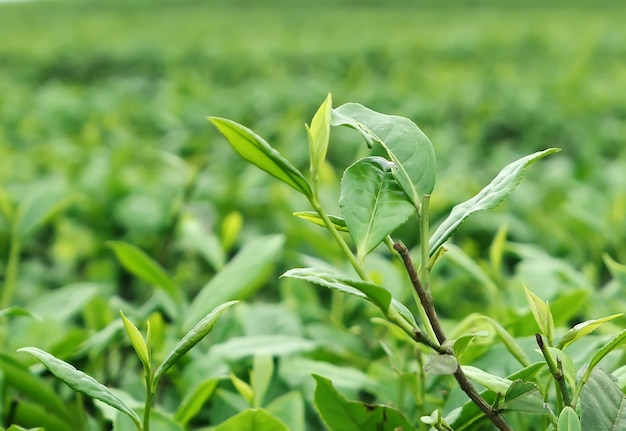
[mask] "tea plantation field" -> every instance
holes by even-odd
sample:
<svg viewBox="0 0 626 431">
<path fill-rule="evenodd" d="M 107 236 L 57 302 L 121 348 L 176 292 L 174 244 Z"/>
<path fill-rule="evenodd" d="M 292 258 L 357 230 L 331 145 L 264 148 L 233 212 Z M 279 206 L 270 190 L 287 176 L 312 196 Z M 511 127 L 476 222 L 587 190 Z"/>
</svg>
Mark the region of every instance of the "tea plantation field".
<svg viewBox="0 0 626 431">
<path fill-rule="evenodd" d="M 549 304 L 557 340 L 577 323 L 613 316 L 570 347 L 551 345 L 567 352 L 566 375 L 572 378 L 625 324 L 626 291 L 626 11 L 622 2 L 424 2 L 179 1 L 91 2 L 49 1 L 0 3 L 0 310 L 0 429 L 91 430 L 135 430 L 137 426 L 108 402 L 77 394 L 19 348 L 32 345 L 93 376 L 140 417 L 145 410 L 146 384 L 137 340 L 130 342 L 119 310 L 144 334 L 150 330 L 150 361 L 156 368 L 191 328 L 218 305 L 237 299 L 207 336 L 164 373 L 151 404 L 153 430 L 245 429 L 242 413 L 267 416 L 266 429 L 311 430 L 335 428 L 319 407 L 324 376 L 347 399 L 392 406 L 416 429 L 430 429 L 419 419 L 439 409 L 446 421 L 467 399 L 450 376 L 423 373 L 431 352 L 381 321 L 382 313 L 367 301 L 281 275 L 292 267 L 330 267 L 354 275 L 347 259 L 327 231 L 291 215 L 311 208 L 304 197 L 242 159 L 207 120 L 208 115 L 229 118 L 254 130 L 306 175 L 310 169 L 306 127 L 329 92 L 335 106 L 355 101 L 376 111 L 411 118 L 431 140 L 437 160 L 437 181 L 429 204 L 433 230 L 455 205 L 476 195 L 506 165 L 530 153 L 557 146 L 561 151 L 529 166 L 519 187 L 497 208 L 474 215 L 461 226 L 432 271 L 430 284 L 442 325 L 451 338 L 475 334 L 459 362 L 503 379 L 521 368 L 512 351 L 513 342 L 531 362 L 545 365 L 527 377 L 556 414 L 505 414 L 515 430 L 555 429 L 562 401 L 533 335 L 544 330 L 525 288 Z M 370 151 L 354 131 L 333 127 L 327 157 L 320 174 L 319 195 L 329 213 L 338 215 L 342 171 Z M 363 262 L 369 277 L 420 316 L 402 263 L 381 246 Z M 615 387 L 626 388 L 626 361 L 618 342 L 599 365 L 618 380 Z M 405 242 L 419 262 L 419 230 L 413 217 L 392 236 Z M 493 380 L 470 376 L 493 397 Z M 488 429 L 484 418 L 453 429 Z"/>
</svg>

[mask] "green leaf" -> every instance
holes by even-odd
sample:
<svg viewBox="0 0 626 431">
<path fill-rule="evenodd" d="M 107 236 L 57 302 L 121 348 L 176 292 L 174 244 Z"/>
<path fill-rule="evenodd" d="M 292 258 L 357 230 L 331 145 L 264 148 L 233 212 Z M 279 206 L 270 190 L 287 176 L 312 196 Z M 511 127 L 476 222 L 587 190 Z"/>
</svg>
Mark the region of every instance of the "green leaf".
<svg viewBox="0 0 626 431">
<path fill-rule="evenodd" d="M 623 316 L 623 313 L 618 313 L 599 319 L 588 320 L 577 324 L 566 333 L 562 338 L 558 346 L 557 347 L 562 350 L 574 342 L 592 332 L 604 323 Z"/>
<path fill-rule="evenodd" d="M 230 379 L 233 385 L 237 391 L 239 393 L 249 406 L 252 406 L 254 399 L 254 395 L 253 390 L 249 384 L 244 381 L 240 379 L 235 375 L 231 373 L 230 375 Z"/>
<path fill-rule="evenodd" d="M 174 301 L 178 301 L 180 296 L 178 291 L 175 285 L 162 267 L 139 248 L 129 243 L 118 241 L 108 241 L 106 244 L 113 250 L 118 260 L 122 266 L 131 273 L 143 281 L 153 286 L 163 289 Z"/>
<path fill-rule="evenodd" d="M 463 355 L 473 340 L 477 337 L 488 337 L 489 333 L 486 331 L 479 331 L 477 332 L 463 335 L 457 338 L 453 342 L 453 348 L 455 356 L 459 358 Z"/>
<path fill-rule="evenodd" d="M 220 380 L 220 378 L 209 378 L 201 382 L 187 393 L 185 397 L 180 404 L 177 409 L 174 417 L 177 422 L 184 426 L 201 410 L 203 406 L 211 397 L 215 391 Z"/>
<path fill-rule="evenodd" d="M 394 178 L 392 172 L 395 168 L 394 164 L 381 157 L 366 157 L 351 165 L 344 173 L 341 186 L 340 206 L 350 233 L 356 244 L 357 256 L 362 259 L 375 248 L 390 234 L 406 221 L 409 216 L 413 213 L 414 209 Z"/>
<path fill-rule="evenodd" d="M 214 327 L 218 319 L 225 310 L 239 301 L 230 301 L 217 307 L 207 315 L 200 321 L 181 339 L 159 367 L 155 371 L 153 379 L 153 384 L 156 388 L 159 378 L 191 349 L 207 335 Z"/>
<path fill-rule="evenodd" d="M 621 264 L 617 262 L 613 259 L 607 254 L 603 254 L 603 259 L 608 269 L 612 276 L 619 284 L 622 288 L 626 288 L 626 265 Z"/>
<path fill-rule="evenodd" d="M 158 410 L 152 409 L 150 412 L 150 425 L 151 429 L 161 431 L 184 431 L 186 430 L 169 415 Z M 131 422 L 124 416 L 118 414 L 113 423 L 113 431 L 135 431 Z M 137 407 L 137 413 L 143 416 L 145 411 L 143 407 Z"/>
<path fill-rule="evenodd" d="M 331 273 L 319 268 L 294 268 L 284 273 L 281 277 L 286 277 L 300 279 L 349 294 L 366 299 L 379 307 L 382 311 L 386 313 L 390 305 L 392 297 L 389 291 L 382 287 L 370 282 L 350 279 L 338 274 Z"/>
<path fill-rule="evenodd" d="M 0 352 L 0 371 L 3 376 L 3 387 L 12 389 L 19 392 L 24 398 L 28 398 L 34 401 L 46 410 L 67 423 L 71 416 L 63 399 L 52 389 L 51 385 L 29 371 L 27 367 L 8 355 Z"/>
<path fill-rule="evenodd" d="M 310 198 L 312 194 L 311 188 L 301 172 L 297 169 L 277 151 L 273 148 L 264 140 L 249 129 L 233 121 L 227 119 L 216 117 L 209 117 L 209 119 L 225 137 L 229 143 L 241 157 L 278 179 Z"/>
<path fill-rule="evenodd" d="M 493 319 L 486 316 L 480 316 L 487 320 L 493 327 L 497 335 L 502 342 L 505 346 L 508 351 L 525 367 L 529 366 L 531 362 L 527 355 L 522 349 L 515 339 L 503 326 Z"/>
<path fill-rule="evenodd" d="M 498 205 L 515 189 L 522 179 L 525 168 L 541 158 L 561 150 L 554 148 L 550 148 L 524 157 L 510 164 L 503 168 L 490 184 L 485 187 L 476 195 L 470 199 L 455 206 L 449 215 L 434 232 L 431 237 L 429 245 L 431 256 L 448 239 L 451 237 L 465 219 L 475 212 L 494 208 Z"/>
<path fill-rule="evenodd" d="M 499 392 L 504 395 L 513 382 L 509 379 L 496 376 L 476 367 L 467 365 L 463 365 L 462 368 L 467 377 L 473 380 L 494 392 Z"/>
<path fill-rule="evenodd" d="M 456 357 L 452 355 L 431 354 L 428 361 L 424 366 L 424 372 L 428 374 L 435 375 L 450 375 L 454 374 L 457 370 L 459 365 Z"/>
<path fill-rule="evenodd" d="M 318 347 L 317 343 L 302 337 L 279 334 L 273 334 L 271 335 L 254 335 L 230 338 L 228 341 L 212 346 L 209 352 L 214 357 L 229 360 L 235 360 L 259 354 L 264 354 L 274 356 L 288 355 L 299 352 L 310 351 Z"/>
<path fill-rule="evenodd" d="M 594 354 L 584 374 L 579 383 L 579 385 L 584 385 L 593 370 L 604 357 L 619 347 L 623 345 L 626 341 L 626 329 L 624 329 L 598 350 Z"/>
<path fill-rule="evenodd" d="M 266 406 L 266 410 L 273 415 L 281 420 L 287 426 L 290 431 L 305 431 L 305 404 L 301 393 L 294 390 L 276 398 Z"/>
<path fill-rule="evenodd" d="M 582 391 L 580 403 L 581 413 L 580 427 L 582 430 L 605 431 L 610 431 L 626 429 L 626 399 L 623 392 L 615 383 L 612 377 L 601 369 L 594 369 L 591 373 L 587 383 Z"/>
<path fill-rule="evenodd" d="M 349 401 L 336 390 L 328 378 L 313 374 L 316 384 L 314 396 L 315 405 L 323 421 L 330 430 L 355 431 L 393 431 L 399 428 L 407 430 L 414 429 L 404 416 L 397 409 L 384 405 L 372 405 L 354 401 Z"/>
<path fill-rule="evenodd" d="M 260 287 L 267 279 L 281 252 L 285 240 L 283 235 L 272 235 L 258 237 L 248 241 L 235 257 L 203 287 L 185 312 L 184 328 L 189 328 L 220 304 L 235 299 L 243 299 Z"/>
<path fill-rule="evenodd" d="M 213 428 L 213 431 L 289 431 L 285 424 L 265 410 L 263 409 L 248 409 L 239 413 Z"/>
<path fill-rule="evenodd" d="M 396 165 L 397 169 L 393 172 L 401 188 L 416 208 L 418 208 L 424 194 L 430 194 L 434 188 L 436 172 L 436 164 L 434 151 L 431 142 L 415 123 L 406 118 L 397 116 L 381 114 L 356 103 L 347 103 L 333 110 L 332 126 L 350 126 L 361 133 L 370 148 L 374 142 L 378 142 L 386 151 L 390 160 Z"/>
<path fill-rule="evenodd" d="M 27 353 L 37 358 L 54 375 L 65 383 L 75 391 L 101 401 L 110 406 L 129 416 L 135 424 L 140 424 L 141 420 L 137 414 L 126 405 L 106 387 L 97 381 L 92 377 L 75 368 L 71 365 L 55 357 L 44 351 L 34 347 L 23 347 L 17 351 Z"/>
<path fill-rule="evenodd" d="M 298 212 L 294 212 L 293 215 L 299 218 L 314 224 L 321 227 L 326 227 L 326 226 L 322 218 L 316 212 L 312 211 L 300 211 Z M 344 218 L 336 216 L 328 215 L 328 217 L 334 226 L 338 231 L 348 232 L 348 228 L 344 219 Z"/>
<path fill-rule="evenodd" d="M 315 183 L 318 179 L 319 168 L 324 161 L 326 157 L 327 150 L 329 143 L 331 121 L 332 103 L 332 96 L 329 94 L 312 119 L 311 126 L 306 125 L 310 155 L 310 169 L 312 178 Z"/>
<path fill-rule="evenodd" d="M 254 356 L 253 363 L 253 369 L 250 373 L 250 380 L 254 395 L 253 407 L 259 407 L 263 406 L 263 401 L 266 393 L 271 381 L 274 371 L 274 364 L 272 356 L 265 354 L 258 354 Z"/>
<path fill-rule="evenodd" d="M 130 340 L 132 345 L 136 352 L 143 365 L 145 370 L 150 370 L 151 368 L 150 355 L 145 341 L 143 337 L 138 329 L 133 323 L 128 320 L 122 311 L 119 312 L 121 316 L 125 330 Z"/>
<path fill-rule="evenodd" d="M 403 304 L 391 297 L 391 293 L 382 287 L 372 283 L 348 278 L 338 274 L 330 273 L 328 271 L 318 268 L 294 268 L 284 273 L 281 277 L 286 277 L 300 279 L 338 291 L 365 299 L 377 306 L 387 317 L 396 311 L 403 319 L 414 327 L 417 327 L 414 316 Z"/>
<path fill-rule="evenodd" d="M 42 320 L 39 316 L 24 308 L 16 306 L 10 306 L 0 310 L 0 319 L 7 317 L 24 316 L 33 318 L 37 320 Z"/>
<path fill-rule="evenodd" d="M 548 304 L 542 300 L 525 286 L 523 286 L 528 303 L 535 320 L 542 334 L 546 336 L 550 345 L 552 345 L 554 340 L 554 321 Z"/>
<path fill-rule="evenodd" d="M 531 382 L 527 382 L 520 380 L 515 380 L 509 387 L 504 396 L 504 402 L 499 406 L 503 410 L 513 411 L 544 415 L 550 414 L 550 410 L 546 403 L 545 403 L 537 385 Z"/>
<path fill-rule="evenodd" d="M 577 373 L 575 364 L 571 357 L 568 354 L 557 348 L 552 347 L 548 347 L 548 350 L 552 358 L 556 361 L 556 357 L 560 358 L 562 366 L 564 377 L 566 381 L 571 388 L 575 387 L 577 383 L 576 377 Z M 536 352 L 540 353 L 539 348 Z"/>
<path fill-rule="evenodd" d="M 14 215 L 13 226 L 14 232 L 19 238 L 23 238 L 34 232 L 53 216 L 71 204 L 75 198 L 71 197 L 64 197 L 60 191 L 52 190 L 46 187 L 42 187 L 34 190 L 30 193 L 26 195 L 18 205 Z"/>
<path fill-rule="evenodd" d="M 565 406 L 561 412 L 558 419 L 557 428 L 558 431 L 581 431 L 582 429 L 580 420 L 578 416 L 575 411 L 569 406 Z"/>
</svg>

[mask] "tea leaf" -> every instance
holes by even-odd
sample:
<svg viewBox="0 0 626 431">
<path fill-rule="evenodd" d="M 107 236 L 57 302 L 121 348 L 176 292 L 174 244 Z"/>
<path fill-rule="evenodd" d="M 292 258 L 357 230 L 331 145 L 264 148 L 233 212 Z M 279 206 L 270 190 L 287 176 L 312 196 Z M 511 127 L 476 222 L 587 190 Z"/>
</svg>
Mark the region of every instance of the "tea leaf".
<svg viewBox="0 0 626 431">
<path fill-rule="evenodd" d="M 331 121 L 332 103 L 332 99 L 331 94 L 329 94 L 312 119 L 311 126 L 306 126 L 310 155 L 310 167 L 312 179 L 315 183 L 318 179 L 318 173 L 320 165 L 324 162 L 326 155 L 329 142 Z"/>
<path fill-rule="evenodd" d="M 107 244 L 114 252 L 119 262 L 131 273 L 143 281 L 153 286 L 163 289 L 170 297 L 176 301 L 179 299 L 179 293 L 175 285 L 160 265 L 139 248 L 129 243 L 118 241 L 108 241 Z"/>
<path fill-rule="evenodd" d="M 592 332 L 604 323 L 623 316 L 623 313 L 618 313 L 599 319 L 588 320 L 577 324 L 566 333 L 563 336 L 558 346 L 557 347 L 562 350 L 574 342 Z"/>
<path fill-rule="evenodd" d="M 575 411 L 569 406 L 565 406 L 561 412 L 558 419 L 557 428 L 560 431 L 582 431 L 581 422 L 578 416 Z"/>
<path fill-rule="evenodd" d="M 214 117 L 209 117 L 209 119 L 224 136 L 236 152 L 242 157 L 249 162 L 289 185 L 296 190 L 308 197 L 312 197 L 312 192 L 308 183 L 300 171 L 295 168 L 292 164 L 273 148 L 264 140 L 249 129 L 233 121 L 224 118 Z"/>
<path fill-rule="evenodd" d="M 285 424 L 264 409 L 247 409 L 235 415 L 213 428 L 213 431 L 289 431 Z"/>
<path fill-rule="evenodd" d="M 434 188 L 436 172 L 436 161 L 432 144 L 428 138 L 415 123 L 404 117 L 382 114 L 356 103 L 347 103 L 333 110 L 332 126 L 347 126 L 353 128 L 361 133 L 370 148 L 377 141 L 386 151 L 391 161 L 396 165 L 397 169 L 393 173 L 403 191 L 415 207 L 418 208 L 424 194 L 430 194 Z"/>
<path fill-rule="evenodd" d="M 319 375 L 313 374 L 316 384 L 314 396 L 315 405 L 326 426 L 331 430 L 354 431 L 393 431 L 399 429 L 414 429 L 404 416 L 397 409 L 384 405 L 373 405 L 355 401 L 349 401 L 334 388 L 330 380 Z"/>
<path fill-rule="evenodd" d="M 587 379 L 592 371 L 605 356 L 619 347 L 626 343 L 626 328 L 616 335 L 607 343 L 598 350 L 594 354 L 582 379 L 580 384 L 584 384 Z"/>
<path fill-rule="evenodd" d="M 248 404 L 251 408 L 254 401 L 254 395 L 253 390 L 249 384 L 242 380 L 232 373 L 230 375 L 230 379 L 233 385 L 237 391 Z"/>
<path fill-rule="evenodd" d="M 451 211 L 449 215 L 434 232 L 431 236 L 429 246 L 431 255 L 455 232 L 465 219 L 475 212 L 494 208 L 498 205 L 515 189 L 522 179 L 525 168 L 540 159 L 550 154 L 560 151 L 558 148 L 550 148 L 524 157 L 508 165 L 493 179 L 491 183 L 484 188 L 476 195 L 470 199 L 455 206 Z"/>
<path fill-rule="evenodd" d="M 603 254 L 603 259 L 605 264 L 612 276 L 619 284 L 622 288 L 626 288 L 626 265 L 621 264 L 611 258 L 611 256 L 607 254 Z"/>
<path fill-rule="evenodd" d="M 525 286 L 523 286 L 528 303 L 535 320 L 542 334 L 544 334 L 548 339 L 549 345 L 553 345 L 554 335 L 554 322 L 550 310 L 549 305 L 532 292 Z"/>
<path fill-rule="evenodd" d="M 424 372 L 428 374 L 435 375 L 450 375 L 454 374 L 457 370 L 459 365 L 456 357 L 452 355 L 431 354 L 429 360 L 424 366 Z"/>
<path fill-rule="evenodd" d="M 143 365 L 146 370 L 150 370 L 151 366 L 150 361 L 150 356 L 148 348 L 144 339 L 137 327 L 133 323 L 128 320 L 121 310 L 120 313 L 124 326 L 126 332 L 130 339 L 131 343 Z"/>
<path fill-rule="evenodd" d="M 348 228 L 356 244 L 357 256 L 362 259 L 383 241 L 390 234 L 406 221 L 409 216 L 413 213 L 414 209 L 392 175 L 395 165 L 380 157 L 366 157 L 351 165 L 344 173 L 341 185 L 340 205 Z"/>
<path fill-rule="evenodd" d="M 217 307 L 199 322 L 181 339 L 159 367 L 155 371 L 153 379 L 154 387 L 163 374 L 170 368 L 192 348 L 206 336 L 212 330 L 221 314 L 229 307 L 237 303 L 239 301 L 230 301 Z"/>
<path fill-rule="evenodd" d="M 509 387 L 504 396 L 504 401 L 499 408 L 505 410 L 523 412 L 534 414 L 542 414 L 544 415 L 551 414 L 547 404 L 545 403 L 537 385 L 531 382 L 527 382 L 520 380 L 515 380 Z"/>
<path fill-rule="evenodd" d="M 202 407 L 213 394 L 221 378 L 211 378 L 203 381 L 192 389 L 187 394 L 180 404 L 176 412 L 174 417 L 177 422 L 184 426 L 202 409 Z"/>
<path fill-rule="evenodd" d="M 486 372 L 476 367 L 465 365 L 461 367 L 467 376 L 467 377 L 479 383 L 489 389 L 495 392 L 499 392 L 505 394 L 513 382 L 509 379 L 503 378 Z"/>
<path fill-rule="evenodd" d="M 580 403 L 581 413 L 580 428 L 584 430 L 603 431 L 609 431 L 626 429 L 626 399 L 623 392 L 615 383 L 612 377 L 601 369 L 595 369 L 590 373 L 590 377 L 582 391 Z"/>
<path fill-rule="evenodd" d="M 250 380 L 254 395 L 253 407 L 261 407 L 266 393 L 272 379 L 274 371 L 274 364 L 272 356 L 265 354 L 254 355 L 253 364 L 253 368 L 250 374 Z"/>
<path fill-rule="evenodd" d="M 90 376 L 48 353 L 35 347 L 24 347 L 17 350 L 21 352 L 27 353 L 37 358 L 51 373 L 64 382 L 75 391 L 83 394 L 103 402 L 129 416 L 137 426 L 141 423 L 141 419 L 133 410 L 128 407 L 106 387 Z"/>
<path fill-rule="evenodd" d="M 294 212 L 293 215 L 299 218 L 307 221 L 321 227 L 326 227 L 322 218 L 316 212 L 312 211 L 301 211 L 297 212 Z M 339 231 L 348 232 L 348 229 L 346 224 L 344 218 L 332 215 L 328 215 L 328 217 L 332 223 L 335 228 Z"/>
</svg>

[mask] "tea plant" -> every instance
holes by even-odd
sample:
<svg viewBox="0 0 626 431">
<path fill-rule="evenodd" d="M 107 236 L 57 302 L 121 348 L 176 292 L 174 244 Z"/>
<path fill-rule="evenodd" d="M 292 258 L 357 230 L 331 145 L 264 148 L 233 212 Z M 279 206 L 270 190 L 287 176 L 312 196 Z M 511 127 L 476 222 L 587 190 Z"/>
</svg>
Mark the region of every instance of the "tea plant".
<svg viewBox="0 0 626 431">
<path fill-rule="evenodd" d="M 606 322 L 621 316 L 620 314 L 580 323 L 564 334 L 555 346 L 554 322 L 548 304 L 526 289 L 528 303 L 540 331 L 535 338 L 544 361 L 532 362 L 524 350 L 502 324 L 487 316 L 473 315 L 456 327 L 454 337 L 448 336 L 437 313 L 431 283 L 431 272 L 446 252 L 446 242 L 471 214 L 496 207 L 517 187 L 527 166 L 559 150 L 552 148 L 531 154 L 509 164 L 478 194 L 453 208 L 447 218 L 431 233 L 429 209 L 430 196 L 434 189 L 436 168 L 434 151 L 431 142 L 415 124 L 406 118 L 382 114 L 352 102 L 333 109 L 330 94 L 306 128 L 309 146 L 310 174 L 308 178 L 262 138 L 249 129 L 231 120 L 215 117 L 209 118 L 239 155 L 305 196 L 314 211 L 295 211 L 295 216 L 325 228 L 342 251 L 358 278 L 336 266 L 332 269 L 317 267 L 295 268 L 286 272 L 283 277 L 305 280 L 343 293 L 365 299 L 378 308 L 385 318 L 377 323 L 402 331 L 401 341 L 419 346 L 415 351 L 424 372 L 416 374 L 417 387 L 426 388 L 429 381 L 450 374 L 470 400 L 444 416 L 439 409 L 430 414 L 422 410 L 421 424 L 411 424 L 401 412 L 388 405 L 371 405 L 345 399 L 334 389 L 330 380 L 316 374 L 315 404 L 328 429 L 380 430 L 405 429 L 427 425 L 439 430 L 473 429 L 486 419 L 499 430 L 511 430 L 510 419 L 515 420 L 515 413 L 529 413 L 537 416 L 545 429 L 573 430 L 582 429 L 605 429 L 599 423 L 623 423 L 620 407 L 624 401 L 624 395 L 608 374 L 597 368 L 598 362 L 625 342 L 625 329 L 593 353 L 587 365 L 577 371 L 564 349 Z M 329 215 L 322 204 L 318 189 L 320 172 L 324 168 L 331 127 L 346 126 L 357 131 L 370 149 L 383 154 L 364 157 L 353 163 L 343 173 L 339 200 L 342 216 Z M 468 331 L 478 320 L 486 320 L 508 351 L 519 363 L 519 370 L 507 376 L 498 376 L 476 367 L 462 364 L 460 360 L 476 338 L 484 337 L 486 333 Z M 372 281 L 365 258 L 383 242 L 405 268 L 418 312 L 417 320 L 409 307 L 393 298 L 389 289 Z M 414 215 L 419 229 L 418 249 L 414 252 L 390 236 Z M 599 403 L 602 385 L 609 388 L 610 404 Z M 351 246 L 342 232 L 348 232 Z"/>
</svg>

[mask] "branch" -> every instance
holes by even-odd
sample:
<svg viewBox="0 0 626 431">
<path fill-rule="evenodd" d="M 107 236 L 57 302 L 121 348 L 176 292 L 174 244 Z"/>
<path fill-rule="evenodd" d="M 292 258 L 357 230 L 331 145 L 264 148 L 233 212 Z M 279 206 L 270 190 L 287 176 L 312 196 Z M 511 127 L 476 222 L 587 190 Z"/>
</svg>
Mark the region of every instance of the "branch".
<svg viewBox="0 0 626 431">
<path fill-rule="evenodd" d="M 394 244 L 394 249 L 399 253 L 401 257 L 412 284 L 419 298 L 423 308 L 436 336 L 440 346 L 434 346 L 427 344 L 440 354 L 450 354 L 442 346 L 446 340 L 446 337 L 434 307 L 434 301 L 431 294 L 425 290 L 421 283 L 410 256 L 409 249 L 400 241 Z M 486 402 L 469 380 L 459 365 L 454 373 L 454 376 L 460 387 L 474 403 L 499 430 L 504 431 L 514 431 L 502 417 L 497 409 L 495 409 Z M 426 344 L 418 335 L 422 333 L 416 333 L 416 341 Z"/>
</svg>

